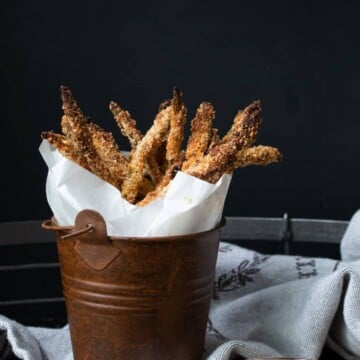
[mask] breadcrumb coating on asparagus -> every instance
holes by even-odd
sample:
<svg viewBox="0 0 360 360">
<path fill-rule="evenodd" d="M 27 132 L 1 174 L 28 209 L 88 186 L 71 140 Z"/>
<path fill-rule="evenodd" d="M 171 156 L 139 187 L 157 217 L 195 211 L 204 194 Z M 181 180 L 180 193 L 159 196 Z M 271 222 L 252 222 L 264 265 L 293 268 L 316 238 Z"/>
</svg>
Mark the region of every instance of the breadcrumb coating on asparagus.
<svg viewBox="0 0 360 360">
<path fill-rule="evenodd" d="M 72 143 L 70 139 L 61 134 L 58 134 L 51 131 L 45 131 L 41 133 L 41 138 L 46 140 L 54 147 L 65 157 L 70 160 L 89 170 L 91 170 L 87 168 L 87 163 L 85 159 L 79 163 L 79 159 L 78 154 Z"/>
<path fill-rule="evenodd" d="M 253 147 L 247 148 L 238 152 L 236 155 L 236 160 L 233 168 L 240 168 L 252 165 L 265 166 L 275 162 L 278 162 L 282 160 L 282 155 L 278 149 L 270 146 L 259 145 Z"/>
<path fill-rule="evenodd" d="M 131 151 L 128 157 L 122 154 L 112 134 L 85 117 L 68 87 L 62 86 L 61 91 L 63 114 L 61 121 L 62 135 L 51 131 L 41 133 L 41 137 L 45 139 L 63 155 L 118 188 L 124 198 L 131 203 L 144 206 L 165 194 L 177 171 L 181 170 L 211 183 L 216 183 L 224 173 L 232 173 L 235 169 L 253 165 L 265 166 L 282 160 L 282 155 L 277 148 L 263 145 L 254 146 L 259 129 L 262 122 L 260 101 L 255 101 L 244 109 L 237 112 L 231 127 L 221 139 L 214 125 L 215 111 L 211 103 L 205 102 L 200 104 L 191 123 L 190 133 L 185 150 L 181 149 L 183 140 L 187 111 L 180 90 L 174 89 L 172 99 L 162 102 L 152 125 L 144 135 L 136 128 L 136 122 L 128 112 L 112 101 L 109 107 L 121 132 L 130 141 Z"/>
<path fill-rule="evenodd" d="M 255 140 L 260 125 L 262 121 L 259 110 L 260 104 L 259 102 L 254 102 L 241 112 L 241 116 L 235 117 L 233 125 L 229 131 L 219 143 L 212 147 L 207 154 L 202 156 L 192 165 L 183 171 L 191 175 L 208 181 L 214 184 L 221 177 L 223 173 L 229 173 L 234 170 L 233 165 L 236 159 L 236 154 L 241 150 L 250 146 Z"/>
<path fill-rule="evenodd" d="M 181 150 L 182 143 L 184 135 L 184 126 L 185 126 L 187 110 L 184 105 L 182 97 L 182 93 L 177 89 L 174 89 L 173 93 L 173 97 L 170 104 L 171 112 L 170 125 L 168 137 L 166 145 L 166 159 L 169 165 L 170 165 L 177 161 L 179 157 Z"/>
<path fill-rule="evenodd" d="M 63 102 L 63 108 L 64 112 L 62 128 L 66 128 L 66 132 L 64 135 L 70 138 L 77 152 L 81 165 L 84 158 L 87 164 L 86 168 L 90 169 L 93 173 L 111 184 L 116 184 L 116 180 L 112 177 L 110 172 L 103 162 L 98 154 L 92 141 L 92 138 L 87 125 L 87 120 L 74 98 L 69 88 L 63 86 L 61 89 L 61 94 Z"/>
<path fill-rule="evenodd" d="M 216 135 L 216 133 L 212 127 L 213 121 L 215 117 L 215 111 L 211 103 L 206 102 L 202 102 L 198 108 L 195 116 L 191 122 L 191 132 L 185 153 L 185 160 L 182 166 L 183 171 L 190 167 L 191 165 L 195 163 L 197 159 L 205 154 L 209 148 L 210 145 Z"/>
<path fill-rule="evenodd" d="M 115 102 L 111 100 L 109 107 L 120 130 L 123 135 L 128 138 L 131 146 L 131 149 L 134 150 L 143 137 L 142 133 L 137 129 L 136 125 L 136 121 L 132 118 L 128 110 L 124 110 Z"/>
<path fill-rule="evenodd" d="M 154 123 L 144 136 L 134 151 L 129 163 L 129 173 L 127 178 L 124 182 L 122 188 L 122 196 L 131 203 L 135 203 L 138 193 L 140 184 L 146 168 L 147 160 L 166 139 L 168 134 L 172 108 L 169 106 L 159 112 L 155 118 Z"/>
<path fill-rule="evenodd" d="M 159 198 L 165 194 L 169 185 L 171 181 L 174 177 L 177 171 L 180 169 L 182 161 L 183 153 L 182 153 L 177 161 L 170 166 L 169 166 L 161 180 L 157 185 L 154 190 L 148 193 L 141 201 L 137 202 L 138 207 L 139 206 L 144 206 L 151 202 L 157 198 Z"/>
<path fill-rule="evenodd" d="M 94 147 L 98 154 L 101 160 L 110 173 L 116 187 L 120 188 L 127 175 L 128 169 L 128 161 L 126 157 L 121 153 L 115 140 L 113 136 L 110 132 L 107 132 L 98 125 L 92 122 L 87 125 L 91 136 Z"/>
<path fill-rule="evenodd" d="M 123 135 L 128 138 L 131 147 L 131 151 L 129 157 L 130 159 L 135 149 L 142 139 L 143 135 L 140 130 L 137 129 L 136 124 L 136 120 L 133 119 L 130 114 L 127 110 L 123 110 L 115 101 L 111 101 L 109 107 L 120 130 Z M 162 174 L 156 161 L 153 157 L 147 159 L 147 167 L 146 165 L 147 172 L 151 179 L 153 184 L 157 184 L 161 180 Z"/>
</svg>

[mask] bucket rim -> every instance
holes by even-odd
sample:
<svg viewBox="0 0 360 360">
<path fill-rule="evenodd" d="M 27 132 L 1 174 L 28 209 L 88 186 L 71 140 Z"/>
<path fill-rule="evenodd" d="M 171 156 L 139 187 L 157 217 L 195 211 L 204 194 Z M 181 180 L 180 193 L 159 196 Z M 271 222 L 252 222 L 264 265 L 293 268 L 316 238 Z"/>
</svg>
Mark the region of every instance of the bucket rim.
<svg viewBox="0 0 360 360">
<path fill-rule="evenodd" d="M 172 241 L 170 242 L 183 241 L 189 241 L 198 238 L 200 238 L 207 234 L 218 232 L 226 225 L 226 218 L 222 217 L 218 225 L 211 229 L 203 231 L 193 233 L 189 233 L 180 235 L 148 236 L 119 236 L 107 235 L 107 237 L 110 241 L 115 242 L 120 241 L 125 242 L 143 242 L 148 243 L 165 242 Z M 52 228 L 54 230 L 59 233 L 65 234 L 69 234 L 76 229 L 72 226 L 65 226 L 63 227 L 58 225 L 54 217 L 52 217 L 49 222 L 51 224 L 48 229 Z M 60 239 L 65 241 L 67 239 Z"/>
</svg>

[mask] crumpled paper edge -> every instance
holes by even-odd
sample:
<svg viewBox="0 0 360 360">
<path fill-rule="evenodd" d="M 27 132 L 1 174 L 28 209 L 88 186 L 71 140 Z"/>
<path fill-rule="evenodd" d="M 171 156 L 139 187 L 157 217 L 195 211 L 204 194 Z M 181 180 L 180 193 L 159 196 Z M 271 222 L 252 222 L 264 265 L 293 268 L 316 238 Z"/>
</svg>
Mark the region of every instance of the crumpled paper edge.
<svg viewBox="0 0 360 360">
<path fill-rule="evenodd" d="M 131 204 L 121 197 L 120 191 L 97 176 L 61 155 L 47 140 L 43 140 L 39 148 L 40 153 L 48 167 L 48 173 L 46 183 L 46 194 L 49 205 L 58 224 L 62 226 L 69 226 L 74 225 L 75 216 L 82 210 L 89 209 L 99 212 L 103 217 L 106 223 L 108 236 L 138 237 L 145 236 L 167 236 L 180 235 L 210 230 L 218 225 L 221 221 L 224 204 L 232 175 L 224 174 L 215 185 L 179 171 L 172 181 L 164 197 L 155 200 L 143 207 Z M 87 190 L 83 191 L 85 183 Z"/>
</svg>

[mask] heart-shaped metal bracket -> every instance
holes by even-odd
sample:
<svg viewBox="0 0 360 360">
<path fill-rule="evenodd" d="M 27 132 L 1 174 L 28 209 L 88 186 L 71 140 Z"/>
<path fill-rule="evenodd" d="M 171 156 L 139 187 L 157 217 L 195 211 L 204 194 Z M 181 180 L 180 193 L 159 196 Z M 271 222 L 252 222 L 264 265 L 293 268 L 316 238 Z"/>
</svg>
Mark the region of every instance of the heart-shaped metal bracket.
<svg viewBox="0 0 360 360">
<path fill-rule="evenodd" d="M 102 270 L 105 268 L 120 254 L 121 250 L 113 245 L 107 234 L 106 228 L 106 224 L 102 216 L 97 211 L 85 209 L 79 212 L 75 220 L 75 231 L 81 233 L 76 238 L 75 250 L 92 269 L 97 270 Z M 82 229 L 90 228 L 92 229 L 81 234 Z"/>
</svg>

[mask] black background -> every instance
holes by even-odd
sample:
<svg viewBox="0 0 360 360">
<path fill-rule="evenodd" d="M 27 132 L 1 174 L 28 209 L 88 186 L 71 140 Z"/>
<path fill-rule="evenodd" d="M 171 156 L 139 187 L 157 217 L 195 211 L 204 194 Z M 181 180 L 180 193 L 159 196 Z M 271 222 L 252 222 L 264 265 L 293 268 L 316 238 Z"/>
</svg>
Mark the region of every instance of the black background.
<svg viewBox="0 0 360 360">
<path fill-rule="evenodd" d="M 249 168 L 238 170 L 234 175 L 225 208 L 226 216 L 281 216 L 287 211 L 291 217 L 348 219 L 359 206 L 360 184 L 358 139 L 360 127 L 358 105 L 360 98 L 359 1 L 165 1 L 161 0 L 135 1 L 31 1 L 9 0 L 1 2 L 1 62 L 0 66 L 1 90 L 0 122 L 1 126 L 1 221 L 49 218 L 51 214 L 45 195 L 46 167 L 38 151 L 41 130 L 59 130 L 61 113 L 59 86 L 64 83 L 71 88 L 83 111 L 108 130 L 119 134 L 107 105 L 111 99 L 117 101 L 133 115 L 142 131 L 149 127 L 161 101 L 171 96 L 173 85 L 182 89 L 190 118 L 202 100 L 211 101 L 217 110 L 215 125 L 222 133 L 229 127 L 236 111 L 256 99 L 262 100 L 264 120 L 257 143 L 278 146 L 284 155 L 282 163 L 263 168 Z M 119 136 L 118 141 L 124 148 L 127 142 Z"/>
</svg>

